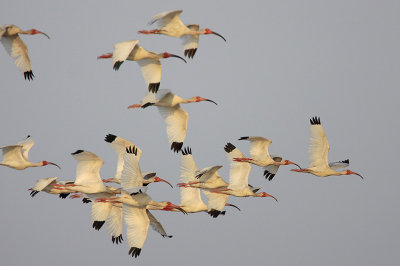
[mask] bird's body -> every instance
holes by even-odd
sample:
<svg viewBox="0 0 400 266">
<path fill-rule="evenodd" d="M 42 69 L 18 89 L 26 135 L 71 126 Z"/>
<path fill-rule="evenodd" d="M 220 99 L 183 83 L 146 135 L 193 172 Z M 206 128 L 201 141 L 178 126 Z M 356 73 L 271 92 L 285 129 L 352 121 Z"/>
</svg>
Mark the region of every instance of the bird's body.
<svg viewBox="0 0 400 266">
<path fill-rule="evenodd" d="M 31 64 L 28 52 L 28 49 L 26 45 L 19 36 L 19 34 L 27 34 L 31 35 L 38 34 L 43 34 L 49 38 L 48 35 L 35 29 L 25 31 L 14 25 L 10 24 L 0 26 L 0 40 L 7 52 L 11 57 L 15 58 L 15 63 L 18 68 L 23 72 L 25 79 L 32 80 L 34 76 L 31 68 Z"/>
<path fill-rule="evenodd" d="M 207 28 L 201 30 L 198 24 L 184 25 L 178 16 L 182 13 L 182 10 L 176 10 L 174 11 L 169 11 L 160 13 L 154 16 L 153 19 L 148 23 L 151 24 L 156 23 L 160 28 L 148 31 L 144 30 L 138 32 L 144 34 L 161 34 L 177 38 L 181 38 L 183 46 L 184 54 L 192 59 L 196 52 L 198 47 L 199 35 L 208 34 L 212 34 L 216 35 L 220 37 L 225 41 L 227 40 L 221 35 Z"/>
<path fill-rule="evenodd" d="M 251 170 L 250 164 L 246 162 L 239 162 L 234 158 L 244 158 L 244 156 L 232 143 L 227 143 L 224 148 L 228 158 L 230 161 L 230 169 L 229 184 L 227 188 L 211 189 L 210 192 L 230 195 L 238 197 L 250 197 L 248 196 L 257 197 L 273 197 L 276 201 L 276 198 L 264 192 L 256 193 L 255 194 L 255 190 L 249 187 L 248 181 L 248 177 Z"/>
<path fill-rule="evenodd" d="M 167 133 L 169 141 L 171 144 L 171 150 L 178 152 L 181 150 L 184 141 L 186 136 L 187 128 L 187 124 L 189 116 L 187 112 L 179 105 L 182 103 L 190 103 L 204 101 L 208 101 L 212 102 L 216 104 L 215 102 L 209 99 L 203 98 L 199 96 L 195 96 L 188 99 L 184 99 L 180 96 L 173 94 L 170 90 L 160 89 L 157 93 L 153 93 L 149 92 L 142 100 L 141 104 L 135 104 L 128 107 L 129 108 L 138 108 L 140 107 L 145 108 L 149 106 L 157 106 L 160 113 L 164 119 L 167 125 Z"/>
<path fill-rule="evenodd" d="M 164 58 L 175 57 L 179 58 L 186 62 L 184 59 L 176 55 L 167 53 L 166 52 L 157 54 L 153 52 L 148 51 L 140 46 L 138 40 L 132 40 L 118 43 L 114 45 L 114 49 L 113 53 L 110 53 L 99 56 L 98 59 L 113 58 L 113 66 L 114 70 L 118 70 L 123 62 L 126 60 L 135 61 L 138 63 L 141 68 L 142 74 L 144 78 L 150 92 L 157 92 L 160 85 L 161 77 L 161 64 L 160 59 Z"/>
<path fill-rule="evenodd" d="M 30 150 L 34 144 L 33 140 L 28 134 L 27 138 L 19 142 L 15 145 L 6 146 L 0 148 L 3 154 L 3 158 L 0 164 L 17 170 L 23 170 L 29 167 L 38 167 L 48 165 L 54 165 L 60 168 L 57 164 L 46 161 L 42 161 L 35 163 L 29 162 L 28 155 Z"/>
<path fill-rule="evenodd" d="M 314 117 L 310 119 L 310 132 L 309 159 L 309 167 L 305 169 L 292 169 L 292 171 L 299 172 L 309 173 L 321 177 L 325 177 L 335 175 L 337 176 L 342 175 L 347 175 L 354 174 L 364 178 L 357 173 L 353 172 L 349 170 L 339 171 L 333 170 L 340 168 L 348 166 L 349 161 L 347 160 L 333 163 L 329 164 L 328 162 L 329 144 L 326 136 L 320 121 L 320 117 Z"/>
<path fill-rule="evenodd" d="M 281 165 L 287 165 L 292 164 L 296 165 L 300 168 L 298 165 L 288 160 L 282 161 L 282 157 L 276 156 L 271 156 L 268 150 L 270 145 L 272 141 L 268 139 L 263 137 L 253 136 L 245 136 L 247 137 L 242 137 L 238 140 L 247 140 L 251 142 L 250 151 L 251 158 L 235 158 L 236 161 L 241 162 L 248 162 L 264 168 L 264 175 L 267 180 L 272 180 Z"/>
</svg>

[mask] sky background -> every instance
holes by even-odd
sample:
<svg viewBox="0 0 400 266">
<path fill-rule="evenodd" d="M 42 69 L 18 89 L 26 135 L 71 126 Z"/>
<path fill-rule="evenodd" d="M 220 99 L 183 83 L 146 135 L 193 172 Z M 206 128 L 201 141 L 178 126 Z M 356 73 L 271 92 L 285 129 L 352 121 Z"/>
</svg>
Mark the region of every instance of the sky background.
<svg viewBox="0 0 400 266">
<path fill-rule="evenodd" d="M 2 265 L 156 265 L 396 265 L 400 259 L 399 178 L 397 172 L 400 84 L 400 30 L 400 1 L 339 0 L 335 1 L 151 1 L 31 1 L 3 0 L 0 12 L 1 24 L 14 24 L 24 29 L 35 28 L 50 35 L 50 41 L 43 35 L 22 36 L 28 47 L 35 79 L 26 82 L 4 49 L 0 47 L 1 99 L 1 121 L 0 146 L 12 145 L 30 134 L 37 144 L 30 151 L 30 161 L 46 160 L 59 164 L 63 170 L 50 166 L 20 170 L 0 167 L 0 184 L 3 188 L 0 198 L 1 220 L 0 256 Z M 157 171 L 158 175 L 174 184 L 179 182 L 180 155 L 170 152 L 164 122 L 156 109 L 128 110 L 127 106 L 139 102 L 147 91 L 138 64 L 125 62 L 117 72 L 112 70 L 112 60 L 97 60 L 96 56 L 112 51 L 114 43 L 138 39 L 146 50 L 183 55 L 180 40 L 166 36 L 137 34 L 138 30 L 155 28 L 146 24 L 156 13 L 183 8 L 181 18 L 184 24 L 197 23 L 223 35 L 227 42 L 214 35 L 200 36 L 199 48 L 194 58 L 186 64 L 175 58 L 163 60 L 161 86 L 187 99 L 196 95 L 217 101 L 218 106 L 206 102 L 182 106 L 189 114 L 188 131 L 184 146 L 190 146 L 199 168 L 215 165 L 224 165 L 219 172 L 227 181 L 230 167 L 223 148 L 230 141 L 247 155 L 249 144 L 236 139 L 250 135 L 271 138 L 270 153 L 282 156 L 304 167 L 308 167 L 309 118 L 319 115 L 330 144 L 330 161 L 350 159 L 350 170 L 363 174 L 364 180 L 354 175 L 322 178 L 290 172 L 291 167 L 281 167 L 273 181 L 267 182 L 262 175 L 262 169 L 254 166 L 249 178 L 250 183 L 277 197 L 278 203 L 269 198 L 232 198 L 228 201 L 240 207 L 242 212 L 229 208 L 226 215 L 215 219 L 204 213 L 185 215 L 179 213 L 153 212 L 173 239 L 165 239 L 150 229 L 141 254 L 136 260 L 129 256 L 127 241 L 117 246 L 113 244 L 105 228 L 95 231 L 91 226 L 90 206 L 73 199 L 60 200 L 57 196 L 41 193 L 31 198 L 28 191 L 38 179 L 57 176 L 62 180 L 74 180 L 76 163 L 70 154 L 80 148 L 93 152 L 105 160 L 101 175 L 105 178 L 114 176 L 118 156 L 104 140 L 105 135 L 111 133 L 130 140 L 142 149 L 141 169 Z M 152 185 L 148 192 L 156 202 L 166 200 L 179 204 L 179 190 L 162 183 Z"/>
</svg>

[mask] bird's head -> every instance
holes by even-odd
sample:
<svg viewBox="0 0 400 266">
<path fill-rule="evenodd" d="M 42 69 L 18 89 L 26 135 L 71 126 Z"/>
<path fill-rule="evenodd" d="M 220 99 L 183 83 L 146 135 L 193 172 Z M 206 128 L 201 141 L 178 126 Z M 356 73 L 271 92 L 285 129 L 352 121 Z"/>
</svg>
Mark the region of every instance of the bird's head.
<svg viewBox="0 0 400 266">
<path fill-rule="evenodd" d="M 172 211 L 176 209 L 177 210 L 185 214 L 186 214 L 188 213 L 179 206 L 175 205 L 170 202 L 167 202 L 165 201 L 160 203 L 164 205 L 164 208 L 161 209 L 167 211 Z"/>
<path fill-rule="evenodd" d="M 351 175 L 352 174 L 357 175 L 361 177 L 363 180 L 363 177 L 359 174 L 355 172 L 349 170 L 345 170 L 345 174 L 347 175 Z"/>
<path fill-rule="evenodd" d="M 154 178 L 154 182 L 162 182 L 166 183 L 172 187 L 170 188 L 173 188 L 172 184 L 171 184 L 167 181 L 156 176 Z"/>
<path fill-rule="evenodd" d="M 297 168 L 298 166 L 300 170 L 302 168 L 297 164 L 288 160 L 285 160 L 283 163 L 283 165 L 287 165 L 292 164 L 297 166 Z"/>
<path fill-rule="evenodd" d="M 265 192 L 261 192 L 256 194 L 257 195 L 260 197 L 273 197 L 271 198 L 275 199 L 275 201 L 278 201 L 277 198 L 276 198 L 273 196 Z"/>
<path fill-rule="evenodd" d="M 220 37 L 226 42 L 226 39 L 221 35 L 216 32 L 209 29 L 210 28 L 206 28 L 203 30 L 203 34 L 212 34 L 216 35 Z"/>
<path fill-rule="evenodd" d="M 165 53 L 161 53 L 161 57 L 164 58 L 174 57 L 179 58 L 185 62 L 186 63 L 188 62 L 183 58 L 177 55 L 171 54 L 167 52 L 163 52 Z"/>
<path fill-rule="evenodd" d="M 35 29 L 31 29 L 27 31 L 27 34 L 33 35 L 40 34 L 45 35 L 49 40 L 50 38 L 46 33 L 39 31 Z"/>
<path fill-rule="evenodd" d="M 201 96 L 195 96 L 192 98 L 193 102 L 195 102 L 208 101 L 213 103 L 217 105 L 217 103 L 212 100 L 200 97 Z"/>
<path fill-rule="evenodd" d="M 50 162 L 46 161 L 42 161 L 42 166 L 51 165 L 53 165 L 59 168 L 60 169 L 61 169 L 57 164 Z"/>
</svg>

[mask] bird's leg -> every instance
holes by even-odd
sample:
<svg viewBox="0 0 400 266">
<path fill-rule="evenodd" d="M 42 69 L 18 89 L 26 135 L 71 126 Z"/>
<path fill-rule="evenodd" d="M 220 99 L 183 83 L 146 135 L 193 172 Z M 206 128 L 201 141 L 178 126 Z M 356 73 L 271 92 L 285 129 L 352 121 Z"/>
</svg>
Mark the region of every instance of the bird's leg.
<svg viewBox="0 0 400 266">
<path fill-rule="evenodd" d="M 139 108 L 143 106 L 140 104 L 134 104 L 129 106 L 128 105 L 128 109 L 137 108 Z"/>
<path fill-rule="evenodd" d="M 210 189 L 209 191 L 213 193 L 228 195 L 230 194 L 224 193 L 224 191 L 228 191 L 231 189 L 223 188 L 218 188 L 216 189 Z"/>
<path fill-rule="evenodd" d="M 104 54 L 97 57 L 97 59 L 105 59 L 110 58 L 114 55 L 111 53 L 107 53 L 109 54 Z"/>
<path fill-rule="evenodd" d="M 72 198 L 70 199 L 74 198 L 78 198 L 83 197 L 83 194 L 81 193 L 77 194 L 75 194 L 70 196 L 69 198 Z"/>
<path fill-rule="evenodd" d="M 152 30 L 148 31 L 144 30 L 138 31 L 138 33 L 145 34 L 160 34 L 161 32 L 161 30 L 157 29 Z"/>
<path fill-rule="evenodd" d="M 291 169 L 291 171 L 298 172 L 306 172 L 309 170 L 307 169 Z"/>
<path fill-rule="evenodd" d="M 239 162 L 248 162 L 254 160 L 250 158 L 233 158 L 234 161 Z"/>
</svg>

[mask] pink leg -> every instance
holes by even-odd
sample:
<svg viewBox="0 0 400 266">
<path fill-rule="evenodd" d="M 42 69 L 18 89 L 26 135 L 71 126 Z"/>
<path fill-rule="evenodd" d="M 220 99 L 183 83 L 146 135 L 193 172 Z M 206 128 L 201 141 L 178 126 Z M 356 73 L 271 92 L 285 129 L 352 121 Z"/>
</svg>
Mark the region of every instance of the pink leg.
<svg viewBox="0 0 400 266">
<path fill-rule="evenodd" d="M 128 105 L 128 109 L 137 108 L 139 108 L 143 105 L 138 104 L 134 104 L 129 106 Z"/>
<path fill-rule="evenodd" d="M 138 33 L 145 34 L 160 34 L 160 30 L 156 29 L 148 31 L 144 30 L 138 31 Z"/>
</svg>

